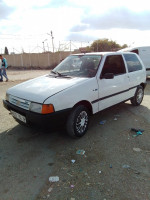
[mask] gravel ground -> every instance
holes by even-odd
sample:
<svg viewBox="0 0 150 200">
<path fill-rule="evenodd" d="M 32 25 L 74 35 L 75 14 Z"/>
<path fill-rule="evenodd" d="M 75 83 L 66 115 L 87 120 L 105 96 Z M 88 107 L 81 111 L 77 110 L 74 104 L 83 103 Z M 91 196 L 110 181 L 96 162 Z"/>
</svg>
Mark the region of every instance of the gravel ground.
<svg viewBox="0 0 150 200">
<path fill-rule="evenodd" d="M 8 71 L 9 82 L 0 83 L 0 175 L 0 181 L 1 185 L 0 190 L 0 200 L 40 200 L 44 199 L 59 200 L 149 200 L 150 198 L 150 133 L 150 80 L 148 80 L 148 84 L 145 91 L 145 96 L 141 106 L 135 108 L 128 102 L 112 107 L 93 116 L 87 133 L 82 139 L 72 139 L 68 137 L 64 131 L 52 130 L 39 130 L 35 128 L 29 128 L 18 125 L 12 118 L 7 110 L 3 108 L 2 101 L 8 88 L 25 80 L 48 73 L 48 71 L 43 71 L 39 70 L 35 71 Z M 133 137 L 134 133 L 129 130 L 132 128 L 140 128 L 145 130 L 141 136 Z M 58 176 L 60 181 L 53 183 L 49 182 L 49 176 Z M 84 150 L 86 154 L 82 155 L 76 154 L 76 150 Z M 105 125 L 99 125 L 100 120 L 106 120 Z M 71 160 L 75 160 L 74 164 Z"/>
</svg>

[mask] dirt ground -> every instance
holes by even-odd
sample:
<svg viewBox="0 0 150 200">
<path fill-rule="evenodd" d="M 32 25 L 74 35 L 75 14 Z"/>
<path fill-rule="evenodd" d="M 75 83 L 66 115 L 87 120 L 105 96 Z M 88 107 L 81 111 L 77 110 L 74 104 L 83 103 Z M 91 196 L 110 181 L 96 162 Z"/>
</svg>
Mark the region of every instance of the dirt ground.
<svg viewBox="0 0 150 200">
<path fill-rule="evenodd" d="M 95 115 L 91 119 L 89 129 L 86 135 L 79 139 L 73 139 L 68 137 L 65 131 L 57 130 L 46 130 L 24 127 L 20 125 L 10 116 L 8 111 L 2 106 L 2 101 L 5 97 L 6 90 L 11 87 L 25 80 L 49 73 L 49 71 L 36 70 L 24 71 L 8 71 L 9 82 L 4 82 L 0 83 L 0 200 L 40 200 L 44 199 L 57 200 L 150 200 L 150 78 L 147 82 L 147 86 L 145 90 L 145 97 L 140 107 L 134 107 L 128 102 L 110 108 Z M 144 129 L 144 134 L 134 137 L 135 133 L 130 130 L 131 128 Z M 58 176 L 60 181 L 52 183 L 48 180 L 52 176 Z M 85 150 L 84 155 L 78 155 L 76 150 Z M 104 124 L 100 125 L 101 120 L 106 120 Z"/>
</svg>

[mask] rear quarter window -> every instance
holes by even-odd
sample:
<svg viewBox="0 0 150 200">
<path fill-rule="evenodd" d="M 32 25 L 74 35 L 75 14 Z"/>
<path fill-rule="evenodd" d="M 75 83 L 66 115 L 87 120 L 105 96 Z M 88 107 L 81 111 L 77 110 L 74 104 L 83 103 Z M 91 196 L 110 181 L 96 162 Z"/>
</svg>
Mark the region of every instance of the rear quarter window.
<svg viewBox="0 0 150 200">
<path fill-rule="evenodd" d="M 137 56 L 133 54 L 123 54 L 124 57 L 126 61 L 129 73 L 130 72 L 132 72 L 142 70 L 142 65 L 139 60 Z"/>
</svg>

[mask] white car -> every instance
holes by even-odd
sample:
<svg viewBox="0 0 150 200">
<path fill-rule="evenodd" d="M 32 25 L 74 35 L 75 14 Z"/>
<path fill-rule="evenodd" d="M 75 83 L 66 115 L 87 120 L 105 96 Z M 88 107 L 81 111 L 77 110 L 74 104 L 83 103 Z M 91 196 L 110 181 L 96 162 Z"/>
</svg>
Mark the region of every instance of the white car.
<svg viewBox="0 0 150 200">
<path fill-rule="evenodd" d="M 66 123 L 67 133 L 73 137 L 80 137 L 84 135 L 88 128 L 89 120 L 89 116 L 111 106 L 130 99 L 132 104 L 136 106 L 140 105 L 143 99 L 144 93 L 144 89 L 146 85 L 146 71 L 141 60 L 135 53 L 115 52 L 100 52 L 98 53 L 89 53 L 72 55 L 68 57 L 57 66 L 48 74 L 19 84 L 9 89 L 6 94 L 6 100 L 3 100 L 4 107 L 9 110 L 14 118 L 20 123 L 27 124 L 48 125 L 54 123 L 58 124 L 62 122 Z"/>
</svg>

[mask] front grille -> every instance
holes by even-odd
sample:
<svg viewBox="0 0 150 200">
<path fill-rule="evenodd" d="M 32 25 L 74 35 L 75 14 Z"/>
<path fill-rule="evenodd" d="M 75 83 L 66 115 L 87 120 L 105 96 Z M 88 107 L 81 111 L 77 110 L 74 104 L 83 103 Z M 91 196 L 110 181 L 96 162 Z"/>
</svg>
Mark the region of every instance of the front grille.
<svg viewBox="0 0 150 200">
<path fill-rule="evenodd" d="M 23 99 L 17 98 L 19 97 L 15 97 L 11 95 L 9 97 L 9 102 L 14 105 L 18 107 L 22 108 L 26 110 L 29 110 L 29 107 L 31 102 Z"/>
</svg>

